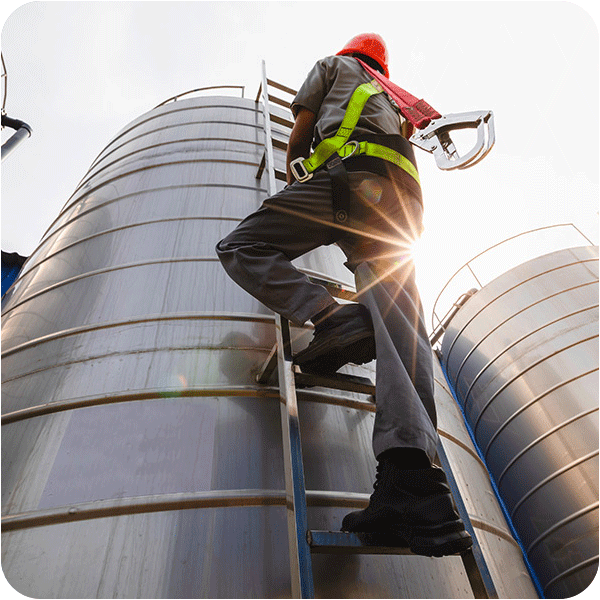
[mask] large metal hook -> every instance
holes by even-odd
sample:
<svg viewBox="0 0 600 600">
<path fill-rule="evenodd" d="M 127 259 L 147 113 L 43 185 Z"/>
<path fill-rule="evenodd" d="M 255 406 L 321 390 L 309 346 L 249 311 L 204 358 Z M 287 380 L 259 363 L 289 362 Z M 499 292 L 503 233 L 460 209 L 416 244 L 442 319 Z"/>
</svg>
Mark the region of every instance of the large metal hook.
<svg viewBox="0 0 600 600">
<path fill-rule="evenodd" d="M 494 120 L 492 111 L 474 111 L 469 112 L 446 115 L 431 122 L 426 128 L 416 131 L 411 137 L 409 141 L 418 147 L 434 155 L 438 167 L 443 170 L 465 169 L 478 163 L 488 154 L 495 142 Z M 450 131 L 462 129 L 473 129 L 477 128 L 477 141 L 474 147 L 467 154 L 460 156 L 450 136 Z"/>
</svg>

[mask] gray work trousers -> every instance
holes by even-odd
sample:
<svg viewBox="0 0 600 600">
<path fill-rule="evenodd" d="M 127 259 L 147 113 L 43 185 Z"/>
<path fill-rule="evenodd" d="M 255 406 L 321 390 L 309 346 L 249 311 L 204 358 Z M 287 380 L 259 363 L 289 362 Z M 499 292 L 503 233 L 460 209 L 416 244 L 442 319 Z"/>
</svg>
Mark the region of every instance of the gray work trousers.
<svg viewBox="0 0 600 600">
<path fill-rule="evenodd" d="M 410 244 L 420 235 L 422 227 L 422 205 L 397 182 L 369 172 L 348 173 L 352 195 L 349 219 L 343 226 L 334 226 L 330 178 L 325 170 L 315 172 L 312 179 L 303 183 L 296 182 L 266 200 L 258 210 L 246 218 L 236 229 L 217 244 L 217 253 L 223 266 L 234 281 L 272 310 L 300 325 L 334 302 L 325 288 L 312 282 L 292 265 L 292 260 L 320 246 L 336 242 L 348 258 L 347 266 L 354 272 L 359 301 L 369 308 L 374 325 L 376 353 L 376 412 L 373 435 L 373 449 L 376 457 L 391 448 L 415 448 L 424 450 L 432 460 L 436 453 L 436 414 L 434 401 L 432 353 L 425 326 L 420 299 L 415 283 L 414 267 L 409 255 Z"/>
</svg>

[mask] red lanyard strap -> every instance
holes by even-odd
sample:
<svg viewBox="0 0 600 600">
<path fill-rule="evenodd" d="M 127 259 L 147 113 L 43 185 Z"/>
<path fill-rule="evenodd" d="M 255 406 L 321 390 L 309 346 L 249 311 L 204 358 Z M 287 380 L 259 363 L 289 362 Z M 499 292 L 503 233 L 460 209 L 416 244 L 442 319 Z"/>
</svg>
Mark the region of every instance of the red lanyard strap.
<svg viewBox="0 0 600 600">
<path fill-rule="evenodd" d="M 398 106 L 401 113 L 411 124 L 415 128 L 422 129 L 428 126 L 432 120 L 441 118 L 441 114 L 428 104 L 425 100 L 417 98 L 392 82 L 385 76 L 369 66 L 359 59 L 357 59 L 362 66 L 373 78 L 377 80 L 384 90 Z"/>
<path fill-rule="evenodd" d="M 438 167 L 443 170 L 464 169 L 473 166 L 483 159 L 490 151 L 495 142 L 494 120 L 492 111 L 476 111 L 443 116 L 423 100 L 418 99 L 393 83 L 379 72 L 357 59 L 363 67 L 381 86 L 391 100 L 396 103 L 400 112 L 418 132 L 410 131 L 407 136 L 410 142 L 424 150 L 433 154 Z M 477 140 L 475 146 L 467 153 L 460 156 L 450 136 L 451 130 L 472 128 L 477 130 Z"/>
</svg>

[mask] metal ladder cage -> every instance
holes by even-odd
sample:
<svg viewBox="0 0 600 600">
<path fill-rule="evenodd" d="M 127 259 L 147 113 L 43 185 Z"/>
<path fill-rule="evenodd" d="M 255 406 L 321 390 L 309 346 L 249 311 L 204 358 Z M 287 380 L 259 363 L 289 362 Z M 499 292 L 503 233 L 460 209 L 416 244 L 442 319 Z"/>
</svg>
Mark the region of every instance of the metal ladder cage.
<svg viewBox="0 0 600 600">
<path fill-rule="evenodd" d="M 314 598 L 314 589 L 311 553 L 350 554 L 378 554 L 411 555 L 410 548 L 394 546 L 394 541 L 384 534 L 364 534 L 311 530 L 307 518 L 307 491 L 305 485 L 296 385 L 308 385 L 369 394 L 371 402 L 375 402 L 375 386 L 369 379 L 345 374 L 322 376 L 301 373 L 293 363 L 291 334 L 288 320 L 275 314 L 276 342 L 257 377 L 257 383 L 267 383 L 276 368 L 279 386 L 286 489 L 286 500 L 290 561 L 292 598 Z M 458 512 L 473 540 L 472 548 L 460 555 L 475 598 L 498 598 L 497 593 L 466 508 L 451 470 L 441 438 L 438 440 L 438 461 L 446 474 Z M 266 169 L 268 195 L 276 193 L 276 179 L 285 179 L 285 173 L 276 172 L 273 155 L 274 143 L 271 132 L 272 116 L 269 109 L 269 101 L 289 107 L 287 103 L 270 95 L 268 85 L 293 94 L 291 89 L 267 79 L 265 61 L 262 65 L 262 81 L 256 100 L 262 99 L 264 120 L 265 150 L 256 176 L 259 180 Z M 356 301 L 356 292 L 336 283 L 312 277 L 313 280 L 325 286 L 332 295 L 343 299 Z M 275 117 L 277 123 L 282 124 L 281 117 Z"/>
</svg>

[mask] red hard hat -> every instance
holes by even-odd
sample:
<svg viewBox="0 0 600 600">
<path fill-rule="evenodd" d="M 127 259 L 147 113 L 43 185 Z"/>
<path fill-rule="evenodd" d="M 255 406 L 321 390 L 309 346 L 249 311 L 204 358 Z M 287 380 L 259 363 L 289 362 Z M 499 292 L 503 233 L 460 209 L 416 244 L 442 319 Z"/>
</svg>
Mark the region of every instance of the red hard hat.
<svg viewBox="0 0 600 600">
<path fill-rule="evenodd" d="M 377 62 L 383 68 L 385 76 L 389 78 L 388 61 L 389 59 L 386 45 L 382 37 L 374 33 L 364 33 L 356 36 L 349 40 L 344 47 L 337 55 L 346 55 L 355 53 L 359 53 L 368 56 Z"/>
</svg>

